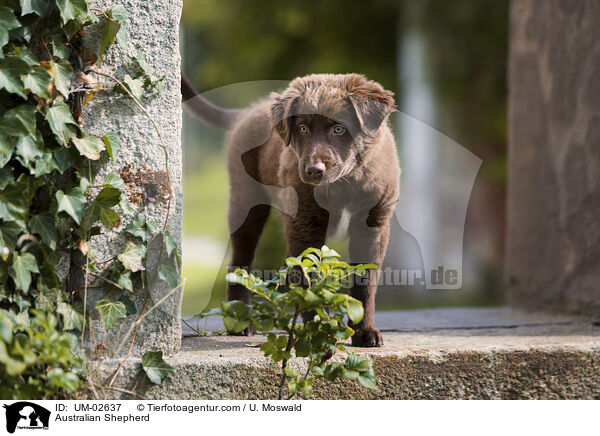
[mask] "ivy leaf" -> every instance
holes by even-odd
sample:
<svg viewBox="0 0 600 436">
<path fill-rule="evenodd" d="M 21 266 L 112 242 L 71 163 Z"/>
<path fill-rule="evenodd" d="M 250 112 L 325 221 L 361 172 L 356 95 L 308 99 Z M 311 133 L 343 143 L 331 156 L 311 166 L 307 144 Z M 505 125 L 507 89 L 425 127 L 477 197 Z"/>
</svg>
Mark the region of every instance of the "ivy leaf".
<svg viewBox="0 0 600 436">
<path fill-rule="evenodd" d="M 2 189 L 14 180 L 13 172 L 11 167 L 5 166 L 0 166 L 0 190 Z"/>
<path fill-rule="evenodd" d="M 134 217 L 133 221 L 125 228 L 126 232 L 136 237 L 139 237 L 142 241 L 146 241 L 149 237 L 148 232 L 146 229 L 146 219 L 144 215 L 139 214 Z"/>
<path fill-rule="evenodd" d="M 112 187 L 116 188 L 120 190 L 121 189 L 125 186 L 125 184 L 122 178 L 115 173 L 109 173 L 106 178 L 104 182 L 105 183 L 105 187 Z"/>
<path fill-rule="evenodd" d="M 27 98 L 20 76 L 27 73 L 30 69 L 29 65 L 23 60 L 15 56 L 8 56 L 0 62 L 0 89 L 6 89 L 8 92 L 16 94 L 24 98 Z"/>
<path fill-rule="evenodd" d="M 23 224 L 23 221 L 26 219 L 28 211 L 28 201 L 26 197 L 26 186 L 18 182 L 14 182 L 7 185 L 0 193 L 0 217 L 5 221 L 14 221 Z"/>
<path fill-rule="evenodd" d="M 103 225 L 109 229 L 115 228 L 121 220 L 120 216 L 116 212 L 112 210 L 103 208 L 100 212 L 100 219 Z"/>
<path fill-rule="evenodd" d="M 44 68 L 40 67 L 34 67 L 31 72 L 23 77 L 23 82 L 25 89 L 29 89 L 32 93 L 37 95 L 43 98 L 50 98 L 49 88 L 52 78 L 50 74 Z"/>
<path fill-rule="evenodd" d="M 122 263 L 126 269 L 132 272 L 136 272 L 144 269 L 142 261 L 145 254 L 142 246 L 138 246 L 132 242 L 129 242 L 122 253 L 118 255 L 118 260 L 122 262 Z"/>
<path fill-rule="evenodd" d="M 14 144 L 10 137 L 4 134 L 0 130 L 0 168 L 5 168 L 5 166 L 9 161 L 12 156 L 14 148 Z"/>
<path fill-rule="evenodd" d="M 39 272 L 36 259 L 31 253 L 25 253 L 22 255 L 15 255 L 13 262 L 10 268 L 10 275 L 13 279 L 17 287 L 27 294 L 31 283 L 31 274 Z"/>
<path fill-rule="evenodd" d="M 69 98 L 69 92 L 71 84 L 71 80 L 73 72 L 72 68 L 69 62 L 65 60 L 62 60 L 57 62 L 51 62 L 51 72 L 56 88 L 65 98 Z"/>
<path fill-rule="evenodd" d="M 346 299 L 345 304 L 347 311 L 349 319 L 355 324 L 359 323 L 362 320 L 364 312 L 362 303 L 358 300 L 348 295 L 345 295 Z"/>
<path fill-rule="evenodd" d="M 166 251 L 168 257 L 170 257 L 173 251 L 177 252 L 177 246 L 173 238 L 170 234 L 169 232 L 165 231 L 163 234 L 163 243 L 165 247 Z"/>
<path fill-rule="evenodd" d="M 73 188 L 67 195 L 61 190 L 56 192 L 55 196 L 58 203 L 58 212 L 65 212 L 79 225 L 83 214 L 83 210 L 85 202 L 85 197 L 80 188 Z"/>
<path fill-rule="evenodd" d="M 127 48 L 127 44 L 128 34 L 126 26 L 126 21 L 128 14 L 126 10 L 120 5 L 114 5 L 109 12 L 111 17 L 117 19 L 120 24 L 120 28 L 116 36 L 117 42 L 121 48 L 121 49 L 126 50 Z"/>
<path fill-rule="evenodd" d="M 125 75 L 122 81 L 124 85 L 136 99 L 141 100 L 144 91 L 143 86 L 143 81 L 140 79 L 134 79 L 129 75 Z M 127 94 L 127 92 L 122 89 L 121 85 L 118 84 L 112 89 L 116 92 L 123 94 Z"/>
<path fill-rule="evenodd" d="M 36 177 L 40 177 L 44 175 L 48 174 L 55 170 L 59 170 L 57 163 L 54 158 L 54 154 L 49 152 L 44 152 L 40 158 L 35 161 L 35 165 L 34 174 Z"/>
<path fill-rule="evenodd" d="M 11 221 L 7 222 L 0 222 L 0 250 L 7 246 L 10 250 L 14 250 L 19 236 L 22 230 L 19 225 L 14 222 Z"/>
<path fill-rule="evenodd" d="M 130 271 L 126 271 L 120 275 L 118 281 L 117 279 L 117 284 L 118 284 L 122 287 L 128 291 L 133 292 L 133 286 L 131 278 L 131 273 Z"/>
<path fill-rule="evenodd" d="M 179 275 L 175 266 L 172 262 L 168 261 L 169 262 L 162 263 L 158 268 L 158 277 L 169 285 L 170 288 L 175 288 L 178 284 L 179 279 Z"/>
<path fill-rule="evenodd" d="M 89 14 L 88 5 L 86 0 L 56 0 L 56 4 L 58 7 L 63 23 L 66 24 L 70 20 L 74 19 L 84 14 Z"/>
<path fill-rule="evenodd" d="M 62 59 L 68 59 L 70 54 L 68 46 L 64 43 L 66 43 L 65 37 L 61 35 L 57 35 L 52 38 L 52 49 L 54 57 Z M 44 1 L 46 0 L 39 0 Z"/>
<path fill-rule="evenodd" d="M 57 236 L 56 224 L 54 216 L 49 212 L 46 211 L 32 217 L 29 221 L 29 227 L 32 233 L 36 233 L 40 235 L 43 241 L 49 248 L 53 250 L 56 248 Z"/>
<path fill-rule="evenodd" d="M 121 149 L 121 143 L 119 138 L 117 134 L 113 132 L 109 132 L 102 137 L 102 141 L 103 141 L 110 157 L 114 160 L 117 155 Z"/>
<path fill-rule="evenodd" d="M 147 351 L 142 358 L 142 367 L 151 382 L 155 384 L 161 384 L 163 378 L 174 372 L 173 368 L 163 360 L 162 351 Z"/>
<path fill-rule="evenodd" d="M 96 308 L 99 312 L 104 325 L 105 331 L 109 331 L 110 329 L 118 320 L 126 317 L 126 308 L 124 303 L 120 301 L 111 301 L 106 299 L 102 299 L 96 303 Z"/>
<path fill-rule="evenodd" d="M 58 304 L 56 311 L 58 314 L 62 315 L 64 329 L 67 330 L 74 330 L 72 329 L 83 330 L 83 315 L 76 311 L 71 305 L 64 302 Z"/>
<path fill-rule="evenodd" d="M 13 29 L 19 28 L 21 26 L 15 16 L 13 12 L 10 8 L 2 6 L 0 9 L 0 48 L 4 47 L 8 43 L 9 39 L 9 31 Z"/>
<path fill-rule="evenodd" d="M 101 43 L 99 54 L 99 59 L 98 64 L 101 65 L 103 55 L 105 51 L 109 46 L 113 44 L 116 36 L 120 29 L 121 25 L 119 21 L 111 17 L 112 13 L 110 10 L 106 13 L 109 17 L 106 22 L 103 37 Z"/>
<path fill-rule="evenodd" d="M 67 142 L 75 135 L 75 129 L 71 125 L 75 126 L 77 125 L 68 107 L 65 103 L 54 103 L 52 107 L 48 108 L 46 114 L 46 118 L 53 133 L 63 145 L 67 146 Z"/>
<path fill-rule="evenodd" d="M 24 136 L 18 138 L 16 142 L 16 150 L 18 155 L 22 158 L 21 163 L 27 166 L 33 161 L 37 158 L 43 156 L 44 152 L 43 147 L 43 140 L 40 134 L 36 130 L 35 134 L 31 134 Z"/>
<path fill-rule="evenodd" d="M 4 114 L 1 126 L 4 134 L 14 136 L 23 136 L 29 134 L 34 134 L 36 130 L 35 110 L 33 106 L 27 105 L 20 105 L 8 111 Z"/>
<path fill-rule="evenodd" d="M 49 4 L 47 0 L 20 0 L 22 15 L 26 15 L 30 13 L 35 13 L 40 16 L 44 14 Z"/>
<path fill-rule="evenodd" d="M 99 193 L 96 197 L 94 201 L 101 207 L 107 209 L 117 205 L 121 199 L 121 191 L 113 186 L 105 186 Z"/>
<path fill-rule="evenodd" d="M 100 152 L 104 149 L 104 145 L 103 141 L 99 138 L 93 135 L 88 134 L 81 138 L 72 137 L 72 141 L 81 154 L 91 160 L 98 160 L 100 157 Z"/>
</svg>

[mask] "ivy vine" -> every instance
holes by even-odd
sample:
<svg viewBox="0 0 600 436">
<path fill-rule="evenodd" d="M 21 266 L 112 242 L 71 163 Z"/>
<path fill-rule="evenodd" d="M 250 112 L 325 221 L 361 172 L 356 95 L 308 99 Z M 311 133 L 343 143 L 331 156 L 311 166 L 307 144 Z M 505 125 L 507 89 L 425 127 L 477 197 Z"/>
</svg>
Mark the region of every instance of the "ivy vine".
<svg viewBox="0 0 600 436">
<path fill-rule="evenodd" d="M 106 132 L 102 137 L 86 133 L 82 118 L 82 108 L 101 91 L 120 93 L 129 98 L 147 115 L 141 100 L 162 93 L 162 79 L 154 76 L 143 55 L 132 58 L 129 73 L 120 79 L 98 70 L 105 52 L 115 44 L 127 47 L 126 10 L 117 5 L 106 11 L 91 9 L 86 0 L 8 0 L 0 2 L 0 378 L 0 398 L 62 397 L 79 389 L 85 373 L 85 354 L 81 346 L 90 318 L 86 304 L 88 290 L 92 284 L 103 287 L 108 295 L 94 306 L 107 332 L 121 319 L 131 315 L 139 316 L 128 334 L 132 345 L 141 319 L 155 307 L 148 308 L 149 296 L 139 314 L 129 296 L 135 289 L 147 287 L 145 262 L 148 242 L 157 236 L 168 259 L 158 266 L 157 276 L 173 290 L 166 297 L 179 288 L 180 260 L 176 244 L 166 228 L 171 199 L 169 170 L 167 166 L 169 197 L 165 222 L 161 225 L 146 219 L 143 214 L 135 215 L 124 189 L 127 183 L 120 174 L 111 173 L 97 186 L 95 163 L 105 156 L 116 160 L 121 148 L 118 132 Z M 95 259 L 90 248 L 91 238 L 106 230 L 127 234 L 129 241 L 123 251 L 111 260 Z M 99 52 L 95 53 L 82 45 L 83 28 L 93 24 L 105 26 Z M 144 359 L 151 382 L 161 382 L 154 368 L 162 367 L 161 376 L 173 371 L 163 361 L 161 352 L 149 352 Z M 155 123 L 151 120 L 162 143 L 168 163 L 168 150 Z M 63 265 L 65 257 L 70 259 L 70 265 Z"/>
</svg>

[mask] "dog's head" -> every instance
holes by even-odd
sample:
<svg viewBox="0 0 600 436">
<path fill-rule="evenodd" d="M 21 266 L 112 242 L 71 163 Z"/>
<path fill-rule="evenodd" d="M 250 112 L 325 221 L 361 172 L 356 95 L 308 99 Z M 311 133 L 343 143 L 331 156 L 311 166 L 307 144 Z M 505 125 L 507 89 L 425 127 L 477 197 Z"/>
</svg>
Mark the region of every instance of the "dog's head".
<svg viewBox="0 0 600 436">
<path fill-rule="evenodd" d="M 273 127 L 287 145 L 291 146 L 297 155 L 299 162 L 298 170 L 301 181 L 308 184 L 332 183 L 352 171 L 368 152 L 375 140 L 381 127 L 394 109 L 393 93 L 384 89 L 380 84 L 366 79 L 363 75 L 353 74 L 317 74 L 295 79 L 283 93 L 272 95 L 274 101 L 271 111 L 271 119 Z"/>
</svg>

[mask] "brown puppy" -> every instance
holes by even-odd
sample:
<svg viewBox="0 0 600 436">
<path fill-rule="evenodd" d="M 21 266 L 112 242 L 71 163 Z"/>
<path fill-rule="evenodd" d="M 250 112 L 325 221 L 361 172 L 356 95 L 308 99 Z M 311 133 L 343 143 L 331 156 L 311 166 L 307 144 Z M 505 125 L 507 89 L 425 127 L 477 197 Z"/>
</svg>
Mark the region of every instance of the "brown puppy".
<svg viewBox="0 0 600 436">
<path fill-rule="evenodd" d="M 338 226 L 343 216 L 348 217 L 349 249 L 351 263 L 374 263 L 380 266 L 386 251 L 389 233 L 389 222 L 399 195 L 399 167 L 394 139 L 387 122 L 388 115 L 394 110 L 393 94 L 359 74 L 317 74 L 295 79 L 284 92 L 241 111 L 235 111 L 218 108 L 198 95 L 184 77 L 182 84 L 183 99 L 190 110 L 208 123 L 231 131 L 227 142 L 228 162 L 231 190 L 228 215 L 233 253 L 229 268 L 250 268 L 258 241 L 272 205 L 284 211 L 288 255 L 297 256 L 308 247 L 321 247 Z M 353 284 L 350 293 L 364 303 L 364 320 L 352 327 L 357 331 L 352 338 L 352 345 L 366 347 L 381 346 L 383 341 L 374 321 L 374 306 L 379 270 L 370 270 L 368 274 Z M 228 299 L 249 302 L 249 292 L 239 285 L 229 284 Z"/>
</svg>

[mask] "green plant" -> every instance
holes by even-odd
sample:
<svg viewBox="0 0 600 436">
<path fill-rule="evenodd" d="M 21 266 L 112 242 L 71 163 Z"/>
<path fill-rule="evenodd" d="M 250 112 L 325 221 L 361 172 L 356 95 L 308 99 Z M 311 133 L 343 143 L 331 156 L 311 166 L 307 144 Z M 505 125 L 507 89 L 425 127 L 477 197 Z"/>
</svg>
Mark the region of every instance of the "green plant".
<svg viewBox="0 0 600 436">
<path fill-rule="evenodd" d="M 56 396 L 60 391 L 73 392 L 78 389 L 81 383 L 79 377 L 82 366 L 82 359 L 70 351 L 77 346 L 77 339 L 74 335 L 57 331 L 57 319 L 54 315 L 31 310 L 32 317 L 30 319 L 24 316 L 16 317 L 11 311 L 3 310 L 0 313 L 0 378 L 0 398 L 37 398 L 49 396 Z"/>
<path fill-rule="evenodd" d="M 0 374 L 2 398 L 42 397 L 74 392 L 79 386 L 84 354 L 80 347 L 91 314 L 86 309 L 87 288 L 92 284 L 107 291 L 108 296 L 95 306 L 106 329 L 112 328 L 118 320 L 138 313 L 128 295 L 135 288 L 146 288 L 145 258 L 149 241 L 158 238 L 169 259 L 157 266 L 157 277 L 173 288 L 177 288 L 180 259 L 173 240 L 166 230 L 166 220 L 162 228 L 137 214 L 124 193 L 125 181 L 116 174 L 111 174 L 100 184 L 94 180 L 99 163 L 118 156 L 121 144 L 116 131 L 97 136 L 87 133 L 83 125 L 82 109 L 97 93 L 107 89 L 128 96 L 147 115 L 140 102 L 145 91 L 161 92 L 162 80 L 153 76 L 143 55 L 132 58 L 123 80 L 97 71 L 103 55 L 115 43 L 123 48 L 127 45 L 126 12 L 119 4 L 106 11 L 90 9 L 87 0 L 6 0 L 0 6 Z M 92 238 L 104 230 L 126 233 L 131 241 L 115 259 L 99 262 L 93 257 Z M 82 46 L 82 29 L 91 24 L 105 26 L 98 54 Z M 67 276 L 57 274 L 59 261 L 70 258 Z M 112 86 L 107 88 L 96 79 L 101 76 L 111 80 Z M 144 304 L 138 319 L 142 317 L 146 308 Z M 70 332 L 78 332 L 80 341 Z"/>
<path fill-rule="evenodd" d="M 348 351 L 346 359 L 343 363 L 334 358 L 337 351 L 347 351 L 342 342 L 354 335 L 354 330 L 344 324 L 345 315 L 354 323 L 360 322 L 363 316 L 362 303 L 349 295 L 339 292 L 349 285 L 353 275 L 363 276 L 367 269 L 376 268 L 373 264 L 351 266 L 339 259 L 339 254 L 326 246 L 319 249 L 310 247 L 299 256 L 286 258 L 286 265 L 272 279 L 264 280 L 240 268 L 226 276 L 228 281 L 240 284 L 250 290 L 254 297 L 252 304 L 248 305 L 240 301 L 230 301 L 199 315 L 203 317 L 215 315 L 222 316 L 227 331 L 240 332 L 252 325 L 257 331 L 267 333 L 267 341 L 260 347 L 264 354 L 275 362 L 281 362 L 282 371 L 279 388 L 279 399 L 283 399 L 286 380 L 290 398 L 300 393 L 310 397 L 315 379 L 321 378 L 330 382 L 340 378 L 357 381 L 368 389 L 376 389 L 376 379 L 370 360 Z M 292 356 L 292 350 L 296 358 L 304 358 L 307 367 L 303 373 L 288 364 Z M 302 314 L 314 314 L 311 319 L 301 322 Z"/>
</svg>

